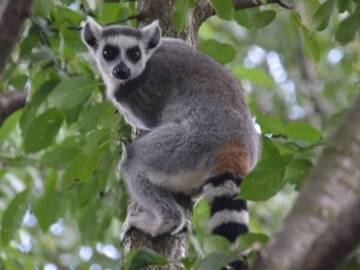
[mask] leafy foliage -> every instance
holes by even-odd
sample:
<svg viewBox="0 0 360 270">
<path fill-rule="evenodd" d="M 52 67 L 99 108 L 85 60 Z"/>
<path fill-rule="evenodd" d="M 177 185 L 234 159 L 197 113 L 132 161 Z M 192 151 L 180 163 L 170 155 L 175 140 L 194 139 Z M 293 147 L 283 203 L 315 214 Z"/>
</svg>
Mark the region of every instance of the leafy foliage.
<svg viewBox="0 0 360 270">
<path fill-rule="evenodd" d="M 147 265 L 148 266 L 155 265 L 164 265 L 167 263 L 167 259 L 154 253 L 153 251 L 146 249 L 142 249 L 138 250 L 132 250 L 127 257 L 127 261 L 125 263 L 125 270 L 138 270 L 145 269 Z"/>
<path fill-rule="evenodd" d="M 117 2 L 74 0 L 59 1 L 35 0 L 32 13 L 0 83 L 0 92 L 28 87 L 30 91 L 26 107 L 12 114 L 0 127 L 0 218 L 1 222 L 0 269 L 44 269 L 49 262 L 61 268 L 87 269 L 97 264 L 110 269 L 141 269 L 148 265 L 165 264 L 167 259 L 147 250 L 134 250 L 126 258 L 122 257 L 118 236 L 121 223 L 124 219 L 127 198 L 116 168 L 122 152 L 118 141 L 130 139 L 130 129 L 106 98 L 104 86 L 88 58 L 77 31 L 71 30 L 89 15 L 94 16 L 102 23 L 121 21 L 137 12 L 137 1 L 121 1 Z M 251 262 L 257 250 L 268 241 L 305 180 L 323 144 L 359 90 L 359 50 L 360 2 L 353 0 L 300 0 L 293 12 L 272 5 L 234 11 L 231 0 L 211 0 L 217 15 L 207 20 L 200 29 L 200 50 L 222 64 L 244 85 L 247 99 L 261 134 L 262 146 L 260 160 L 256 168 L 245 178 L 239 196 L 250 200 L 251 232 L 238 240 L 233 248 L 223 237 L 209 235 L 206 228 L 209 215 L 209 204 L 201 199 L 196 205 L 193 213 L 190 254 L 180 262 L 188 269 L 220 269 L 242 252 L 248 253 Z M 196 0 L 176 1 L 172 21 L 179 34 L 185 29 L 188 13 L 196 4 Z M 357 269 L 359 266 L 352 256 L 342 269 Z M 127 24 L 136 27 L 136 21 L 130 20 Z"/>
</svg>

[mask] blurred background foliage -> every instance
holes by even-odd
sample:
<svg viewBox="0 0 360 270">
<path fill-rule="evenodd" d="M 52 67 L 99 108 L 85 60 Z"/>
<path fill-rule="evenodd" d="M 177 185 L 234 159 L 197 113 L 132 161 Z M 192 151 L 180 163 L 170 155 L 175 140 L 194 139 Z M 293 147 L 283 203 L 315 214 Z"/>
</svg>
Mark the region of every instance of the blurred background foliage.
<svg viewBox="0 0 360 270">
<path fill-rule="evenodd" d="M 122 269 L 124 264 L 118 235 L 126 213 L 126 196 L 116 168 L 121 154 L 120 141 L 130 139 L 131 129 L 106 99 L 103 84 L 88 56 L 76 29 L 88 14 L 105 24 L 121 21 L 135 27 L 137 22 L 126 18 L 136 14 L 136 1 L 69 0 L 62 1 L 35 0 L 32 15 L 27 21 L 24 31 L 0 82 L 0 93 L 28 88 L 29 94 L 26 107 L 12 114 L 0 127 L 0 270 L 39 269 L 51 270 L 62 269 Z M 218 14 L 210 18 L 201 26 L 199 34 L 200 42 L 199 49 L 223 64 L 242 83 L 263 142 L 261 158 L 257 167 L 245 180 L 240 196 L 250 200 L 251 233 L 238 240 L 235 248 L 250 254 L 250 259 L 275 231 L 289 208 L 327 138 L 359 91 L 360 65 L 360 0 L 311 0 L 297 1 L 295 10 L 287 10 L 277 5 L 265 5 L 257 8 L 235 11 L 229 1 L 211 0 Z M 221 260 L 231 260 L 232 253 L 225 239 L 208 235 L 206 228 L 208 206 L 206 201 L 200 200 L 194 210 L 189 255 L 183 262 L 188 269 L 218 269 L 215 263 Z M 139 269 L 137 265 L 154 262 L 163 263 L 164 259 L 148 252 L 139 251 L 130 254 L 126 260 L 125 269 Z M 180 33 L 185 26 L 187 12 L 196 4 L 196 0 L 176 0 L 173 22 Z M 350 258 L 343 269 L 360 269 L 357 259 Z"/>
</svg>

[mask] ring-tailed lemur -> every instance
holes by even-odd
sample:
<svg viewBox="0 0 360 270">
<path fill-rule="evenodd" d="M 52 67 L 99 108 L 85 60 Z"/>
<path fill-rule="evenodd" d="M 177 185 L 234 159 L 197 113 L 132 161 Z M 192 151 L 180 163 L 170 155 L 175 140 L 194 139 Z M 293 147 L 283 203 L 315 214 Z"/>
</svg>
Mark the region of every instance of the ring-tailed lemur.
<svg viewBox="0 0 360 270">
<path fill-rule="evenodd" d="M 136 29 L 118 25 L 101 26 L 90 18 L 83 25 L 82 38 L 95 61 L 107 88 L 107 94 L 130 125 L 149 131 L 126 146 L 119 166 L 130 197 L 139 204 L 144 211 L 138 216 L 127 215 L 126 223 L 127 229 L 133 226 L 153 236 L 181 231 L 186 223 L 183 211 L 173 197 L 173 193 L 181 193 L 190 196 L 202 189 L 211 204 L 211 215 L 208 227 L 212 233 L 221 235 L 233 242 L 237 236 L 248 231 L 248 215 L 246 201 L 238 198 L 241 180 L 256 164 L 258 153 L 258 137 L 247 106 L 244 101 L 243 92 L 238 83 L 224 68 L 209 57 L 198 52 L 179 39 L 161 38 L 161 30 L 157 21 L 140 29 Z"/>
</svg>

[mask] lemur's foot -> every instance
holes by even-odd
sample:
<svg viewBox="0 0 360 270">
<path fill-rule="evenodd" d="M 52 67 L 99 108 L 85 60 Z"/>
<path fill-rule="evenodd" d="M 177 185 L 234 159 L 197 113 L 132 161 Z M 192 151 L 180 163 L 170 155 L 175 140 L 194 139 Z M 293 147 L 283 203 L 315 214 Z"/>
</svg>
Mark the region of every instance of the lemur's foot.
<svg viewBox="0 0 360 270">
<path fill-rule="evenodd" d="M 135 219 L 142 214 L 142 213 L 132 209 L 129 209 L 125 220 L 121 227 L 119 239 L 120 239 L 121 245 L 124 242 L 126 234 L 130 232 L 134 227 L 134 219 Z"/>
</svg>

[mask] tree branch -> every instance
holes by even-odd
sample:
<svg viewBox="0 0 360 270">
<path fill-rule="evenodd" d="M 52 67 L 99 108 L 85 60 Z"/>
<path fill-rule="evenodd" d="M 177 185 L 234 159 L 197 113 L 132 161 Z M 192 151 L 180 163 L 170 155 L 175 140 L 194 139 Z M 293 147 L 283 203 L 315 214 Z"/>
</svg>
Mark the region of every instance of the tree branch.
<svg viewBox="0 0 360 270">
<path fill-rule="evenodd" d="M 182 265 L 175 261 L 186 256 L 188 251 L 188 244 L 189 232 L 185 232 L 174 235 L 165 235 L 155 238 L 150 237 L 141 231 L 133 228 L 125 237 L 123 245 L 124 253 L 128 254 L 132 248 L 142 248 L 146 247 L 153 250 L 169 259 L 170 263 L 166 266 L 161 267 L 157 266 L 148 267 L 147 270 L 179 270 L 183 269 Z M 139 19 L 141 25 L 148 24 L 154 20 L 158 19 L 162 28 L 164 36 L 172 36 L 176 35 L 172 23 L 172 10 L 174 1 L 168 0 L 138 0 L 138 14 L 143 14 Z M 180 205 L 184 208 L 186 217 L 190 221 L 191 215 L 192 204 L 189 198 L 180 197 L 176 199 Z M 129 201 L 128 206 L 128 211 L 142 211 L 134 202 Z M 134 130 L 133 138 L 135 138 L 144 132 L 140 130 Z"/>
<path fill-rule="evenodd" d="M 339 216 L 317 239 L 307 253 L 304 267 L 301 269 L 312 270 L 322 269 L 333 270 L 337 269 L 337 265 L 346 258 L 346 256 L 360 244 L 360 198 L 353 205 L 344 211 Z"/>
<path fill-rule="evenodd" d="M 32 0 L 4 0 L 0 2 L 0 49 L 0 77 L 5 68 L 7 60 L 14 46 L 18 40 L 25 20 L 29 14 Z M 0 95 L 0 125 L 11 113 L 24 106 L 27 93 L 26 89 L 21 91 L 15 91 L 8 94 Z"/>
<path fill-rule="evenodd" d="M 199 0 L 195 8 L 191 12 L 189 16 L 189 22 L 184 32 L 180 35 L 185 38 L 187 42 L 192 44 L 197 48 L 198 42 L 198 31 L 203 22 L 207 20 L 210 17 L 216 14 L 215 10 L 211 4 L 210 0 Z M 286 8 L 293 8 L 293 0 L 269 0 L 264 2 L 263 0 L 233 0 L 234 9 L 238 10 L 250 8 L 255 7 L 266 4 L 278 4 Z"/>
<path fill-rule="evenodd" d="M 25 106 L 26 97 L 28 91 L 25 89 L 21 91 L 13 91 L 6 94 L 4 94 L 0 95 L 0 126 L 4 120 L 11 114 L 15 111 Z"/>
<path fill-rule="evenodd" d="M 22 27 L 25 20 L 29 14 L 30 9 L 32 0 L 9 0 L 3 1 L 0 5 L 0 10 L 3 10 L 0 20 L 0 75 L 1 75 L 5 67 L 8 58 L 21 33 Z"/>
<path fill-rule="evenodd" d="M 265 3 L 266 4 L 274 4 L 272 3 L 278 4 L 284 7 L 285 8 L 293 8 L 293 1 L 291 0 L 270 0 L 266 1 L 260 0 L 233 0 L 234 8 L 237 9 L 242 9 L 254 7 L 262 5 Z"/>
<path fill-rule="evenodd" d="M 308 250 L 319 248 L 319 242 L 323 248 L 322 239 L 328 229 L 334 231 L 338 229 L 336 222 L 342 221 L 344 211 L 358 203 L 360 191 L 360 168 L 359 164 L 360 156 L 360 95 L 350 110 L 325 148 L 316 165 L 307 179 L 298 199 L 277 234 L 261 252 L 254 265 L 252 270 L 293 270 L 304 269 L 308 255 Z M 357 221 L 358 215 L 354 221 L 348 221 L 349 228 L 342 226 L 342 232 L 352 228 Z M 325 250 L 323 254 L 331 256 L 331 252 Z M 345 241 L 346 236 L 342 236 L 338 241 Z M 354 212 L 352 218 L 359 214 Z M 327 257 L 322 260 L 332 260 Z M 316 268 L 320 270 L 329 268 Z M 342 253 L 340 259 L 344 257 Z"/>
<path fill-rule="evenodd" d="M 138 14 L 142 14 L 142 17 L 140 19 L 140 25 L 148 24 L 155 20 L 159 20 L 164 36 L 176 36 L 175 30 L 174 30 L 172 22 L 172 13 L 174 1 L 170 0 L 138 0 Z"/>
</svg>

